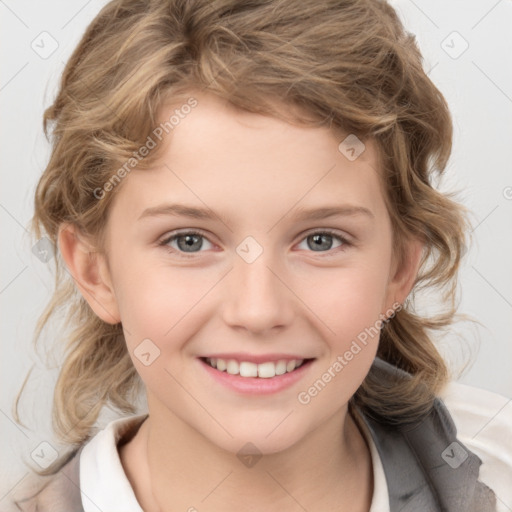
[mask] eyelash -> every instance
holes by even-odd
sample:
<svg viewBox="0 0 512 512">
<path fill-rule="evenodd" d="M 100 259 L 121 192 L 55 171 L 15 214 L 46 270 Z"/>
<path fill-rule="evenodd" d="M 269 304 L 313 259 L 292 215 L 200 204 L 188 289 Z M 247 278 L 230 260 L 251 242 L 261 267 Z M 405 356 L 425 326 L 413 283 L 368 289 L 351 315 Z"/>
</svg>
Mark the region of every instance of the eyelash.
<svg viewBox="0 0 512 512">
<path fill-rule="evenodd" d="M 163 247 L 170 253 L 177 254 L 181 257 L 186 258 L 193 258 L 202 251 L 195 253 L 187 253 L 176 250 L 167 245 L 181 236 L 190 235 L 194 235 L 202 237 L 208 240 L 207 236 L 203 232 L 196 230 L 192 230 L 188 231 L 184 231 L 172 234 L 159 242 L 158 245 Z M 333 252 L 337 250 L 342 251 L 347 250 L 345 249 L 354 245 L 334 230 L 328 229 L 319 230 L 306 233 L 301 240 L 301 242 L 308 237 L 317 234 L 330 235 L 342 242 L 342 245 L 334 249 L 330 249 L 327 251 L 319 251 L 320 254 L 324 253 L 321 257 L 329 257 L 334 256 Z M 308 251 L 312 253 L 317 251 Z"/>
</svg>

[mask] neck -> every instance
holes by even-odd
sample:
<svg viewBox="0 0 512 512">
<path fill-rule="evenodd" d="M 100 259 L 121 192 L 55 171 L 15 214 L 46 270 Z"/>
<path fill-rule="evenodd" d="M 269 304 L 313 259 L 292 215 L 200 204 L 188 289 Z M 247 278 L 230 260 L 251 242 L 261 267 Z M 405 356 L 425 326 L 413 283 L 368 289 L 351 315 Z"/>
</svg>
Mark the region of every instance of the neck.
<svg viewBox="0 0 512 512">
<path fill-rule="evenodd" d="M 283 451 L 264 455 L 258 460 L 248 460 L 245 465 L 236 455 L 217 446 L 173 415 L 151 413 L 130 443 L 123 447 L 121 458 L 138 500 L 145 511 L 181 510 L 193 512 L 199 510 L 217 511 L 235 509 L 241 512 L 256 510 L 276 511 L 306 508 L 310 512 L 325 510 L 367 512 L 370 506 L 373 483 L 371 459 L 366 441 L 345 407 L 298 443 Z"/>
</svg>

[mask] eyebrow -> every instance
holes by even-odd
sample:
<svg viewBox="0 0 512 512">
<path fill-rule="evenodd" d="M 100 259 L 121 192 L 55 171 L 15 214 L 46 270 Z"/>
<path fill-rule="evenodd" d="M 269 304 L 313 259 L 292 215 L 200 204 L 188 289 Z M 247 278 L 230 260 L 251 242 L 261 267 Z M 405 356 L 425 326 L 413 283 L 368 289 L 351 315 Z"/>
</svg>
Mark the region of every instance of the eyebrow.
<svg viewBox="0 0 512 512">
<path fill-rule="evenodd" d="M 298 221 L 309 220 L 318 220 L 338 216 L 355 216 L 362 215 L 372 219 L 376 218 L 372 211 L 367 208 L 362 206 L 345 204 L 347 205 L 339 205 L 308 209 L 304 208 L 298 208 L 292 218 Z M 150 217 L 163 216 L 180 216 L 200 220 L 210 220 L 217 217 L 212 210 L 205 208 L 201 208 L 180 204 L 163 204 L 157 206 L 148 208 L 144 210 L 137 220 L 139 220 Z"/>
</svg>

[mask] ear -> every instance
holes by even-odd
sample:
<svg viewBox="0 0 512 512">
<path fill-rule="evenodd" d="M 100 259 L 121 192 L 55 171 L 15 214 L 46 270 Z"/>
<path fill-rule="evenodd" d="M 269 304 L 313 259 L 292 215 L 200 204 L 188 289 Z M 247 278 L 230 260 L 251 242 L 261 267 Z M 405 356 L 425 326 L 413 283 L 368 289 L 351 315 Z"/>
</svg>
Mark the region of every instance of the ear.
<svg viewBox="0 0 512 512">
<path fill-rule="evenodd" d="M 403 304 L 413 287 L 420 267 L 424 247 L 424 243 L 418 239 L 411 239 L 406 242 L 404 259 L 401 266 L 393 257 L 392 271 L 390 274 L 383 313 L 391 309 L 395 309 L 395 303 Z"/>
<path fill-rule="evenodd" d="M 104 255 L 96 250 L 94 246 L 79 231 L 75 225 L 64 223 L 59 227 L 58 240 L 61 253 L 68 270 L 84 298 L 99 318 L 110 324 L 120 323 L 120 316 L 108 265 Z"/>
</svg>

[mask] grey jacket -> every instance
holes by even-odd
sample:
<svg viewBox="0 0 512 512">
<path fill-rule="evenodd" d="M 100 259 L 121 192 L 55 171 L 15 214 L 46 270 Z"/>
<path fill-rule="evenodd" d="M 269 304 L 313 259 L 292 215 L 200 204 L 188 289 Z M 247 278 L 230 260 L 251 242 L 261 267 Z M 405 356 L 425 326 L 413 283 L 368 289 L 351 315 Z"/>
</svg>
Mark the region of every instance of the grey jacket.
<svg viewBox="0 0 512 512">
<path fill-rule="evenodd" d="M 391 512 L 496 512 L 496 498 L 494 492 L 478 480 L 481 459 L 457 440 L 455 424 L 441 400 L 437 398 L 428 416 L 420 421 L 403 427 L 394 427 L 370 417 L 358 410 L 360 417 L 369 429 L 382 461 L 388 488 Z M 82 446 L 56 476 L 35 496 L 17 502 L 19 509 L 26 512 L 84 512 L 80 497 L 79 476 L 79 460 Z M 381 379 L 407 378 L 410 376 L 376 357 L 371 370 Z M 130 511 L 104 511 L 103 512 L 130 512 Z"/>
</svg>

